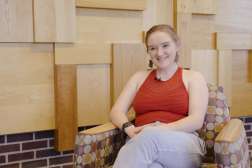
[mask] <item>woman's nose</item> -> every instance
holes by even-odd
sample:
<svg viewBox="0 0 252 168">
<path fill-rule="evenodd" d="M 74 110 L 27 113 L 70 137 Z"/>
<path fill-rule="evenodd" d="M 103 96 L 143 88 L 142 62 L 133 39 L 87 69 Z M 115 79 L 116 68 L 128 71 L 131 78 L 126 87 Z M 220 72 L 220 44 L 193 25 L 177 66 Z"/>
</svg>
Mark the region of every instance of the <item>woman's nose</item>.
<svg viewBox="0 0 252 168">
<path fill-rule="evenodd" d="M 163 54 L 163 49 L 162 48 L 158 48 L 157 50 L 157 54 L 158 56 L 162 56 Z"/>
</svg>

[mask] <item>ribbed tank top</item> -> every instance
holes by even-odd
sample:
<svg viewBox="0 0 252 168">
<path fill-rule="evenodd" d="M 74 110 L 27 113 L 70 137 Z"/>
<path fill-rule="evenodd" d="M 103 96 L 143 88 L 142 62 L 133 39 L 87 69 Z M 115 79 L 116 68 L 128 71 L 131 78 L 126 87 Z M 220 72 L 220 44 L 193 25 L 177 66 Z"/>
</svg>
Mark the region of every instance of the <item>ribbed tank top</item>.
<svg viewBox="0 0 252 168">
<path fill-rule="evenodd" d="M 157 121 L 168 123 L 181 119 L 187 116 L 188 114 L 189 100 L 189 96 L 182 79 L 182 74 L 183 70 L 179 67 L 172 77 L 166 81 L 159 81 L 155 79 L 156 74 L 156 70 L 152 70 L 139 89 L 133 101 L 133 107 L 136 113 L 135 126 L 139 126 L 143 125 Z"/>
</svg>

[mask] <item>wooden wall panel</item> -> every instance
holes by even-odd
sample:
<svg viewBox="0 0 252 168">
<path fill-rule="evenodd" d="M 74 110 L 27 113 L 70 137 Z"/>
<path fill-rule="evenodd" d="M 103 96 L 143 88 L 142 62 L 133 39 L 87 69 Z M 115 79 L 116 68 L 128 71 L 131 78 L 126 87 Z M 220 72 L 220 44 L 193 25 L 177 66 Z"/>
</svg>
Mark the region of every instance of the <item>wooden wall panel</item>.
<svg viewBox="0 0 252 168">
<path fill-rule="evenodd" d="M 192 9 L 191 9 L 193 14 L 199 14 L 208 15 L 208 14 L 212 15 L 217 13 L 217 0 L 203 0 L 205 1 L 199 0 L 192 0 Z"/>
<path fill-rule="evenodd" d="M 119 0 L 121 1 L 115 0 L 104 0 L 100 1 L 86 0 L 76 0 L 76 5 L 77 7 L 94 8 L 110 9 L 133 10 L 140 10 L 140 11 L 145 9 L 146 5 L 146 0 L 139 0 L 132 2 L 132 0 Z"/>
<path fill-rule="evenodd" d="M 225 90 L 224 91 L 224 92 L 226 96 L 228 101 L 228 105 L 231 106 L 232 106 L 232 50 L 219 50 L 218 53 L 218 84 L 219 86 L 223 86 Z"/>
<path fill-rule="evenodd" d="M 23 1 L 17 0 L 1 0 L 0 3 L 0 42 L 32 42 L 33 40 L 33 26 L 32 7 L 32 0 L 21 0 Z"/>
<path fill-rule="evenodd" d="M 77 69 L 77 75 L 78 105 L 78 126 L 96 125 L 101 124 L 108 122 L 108 114 L 110 110 L 111 106 L 110 83 L 110 65 L 106 64 L 101 64 L 97 65 L 79 65 Z"/>
<path fill-rule="evenodd" d="M 192 21 L 191 25 L 195 25 L 193 26 L 192 27 L 192 33 L 191 37 L 192 39 L 191 41 L 193 50 L 194 49 L 216 49 L 216 38 L 215 27 L 214 22 L 215 16 L 209 15 L 193 15 L 192 17 Z"/>
<path fill-rule="evenodd" d="M 193 50 L 192 53 L 192 62 L 191 66 L 192 70 L 195 70 L 201 72 L 205 78 L 208 83 L 215 84 L 217 85 L 218 83 L 218 54 L 216 50 Z"/>
<path fill-rule="evenodd" d="M 146 31 L 151 27 L 154 25 L 159 24 L 168 24 L 172 26 L 173 26 L 173 0 L 147 0 L 147 3 L 146 10 L 143 11 L 143 27 L 144 31 Z"/>
<path fill-rule="evenodd" d="M 79 43 L 86 42 L 91 44 L 94 43 L 109 43 L 123 41 L 133 41 L 142 42 L 142 12 L 134 11 L 129 11 L 109 10 L 95 9 L 77 8 L 77 42 Z"/>
<path fill-rule="evenodd" d="M 72 44 L 55 44 L 55 64 L 111 64 L 112 60 L 111 59 L 111 44 L 101 43 L 90 44 L 88 43 L 76 43 Z"/>
<path fill-rule="evenodd" d="M 191 66 L 191 55 L 192 49 L 191 38 L 192 40 L 191 33 L 191 21 L 192 15 L 189 13 L 177 13 L 176 18 L 176 29 L 179 36 L 181 40 L 181 48 L 179 52 L 180 57 L 179 58 L 179 63 L 182 67 L 186 68 L 190 68 Z"/>
<path fill-rule="evenodd" d="M 123 88 L 126 83 L 132 75 L 136 72 L 140 70 L 146 70 L 148 65 L 148 60 L 149 58 L 146 52 L 146 50 L 143 44 L 141 43 L 130 43 L 115 43 L 117 44 L 113 44 L 113 61 L 112 65 L 113 85 L 113 103 L 119 95 Z"/>
<path fill-rule="evenodd" d="M 246 49 L 244 50 L 252 49 L 252 33 L 241 33 L 227 32 L 225 33 L 217 33 L 217 48 L 220 49 Z"/>
<path fill-rule="evenodd" d="M 252 85 L 248 80 L 248 66 L 249 66 L 248 62 L 249 58 L 248 51 L 244 50 L 235 50 L 233 51 L 232 62 L 232 100 L 231 112 L 232 116 L 248 116 L 252 115 L 252 102 L 251 104 L 252 96 Z"/>
<path fill-rule="evenodd" d="M 73 42 L 75 41 L 76 29 L 76 20 L 75 15 L 76 17 L 75 8 L 75 0 L 34 0 L 34 33 L 35 37 L 34 38 L 35 42 Z"/>
<path fill-rule="evenodd" d="M 53 129 L 54 127 L 54 107 L 53 62 L 53 48 L 52 44 L 41 44 L 19 43 L 1 43 L 0 46 L 0 79 L 1 77 L 0 86 L 0 126 L 0 130 L 1 134 L 24 132 Z"/>
<path fill-rule="evenodd" d="M 251 20 L 252 16 L 252 1 L 250 0 L 236 1 L 238 0 L 218 0 L 217 3 L 217 13 L 215 17 L 215 24 L 217 32 L 252 32 L 252 24 Z"/>
<path fill-rule="evenodd" d="M 76 66 L 77 65 L 56 65 L 55 68 L 55 122 L 56 120 L 55 127 L 56 132 L 55 141 L 56 147 L 58 151 L 61 151 L 70 150 L 74 148 L 75 137 L 77 132 L 77 83 L 76 73 L 77 75 Z"/>
</svg>

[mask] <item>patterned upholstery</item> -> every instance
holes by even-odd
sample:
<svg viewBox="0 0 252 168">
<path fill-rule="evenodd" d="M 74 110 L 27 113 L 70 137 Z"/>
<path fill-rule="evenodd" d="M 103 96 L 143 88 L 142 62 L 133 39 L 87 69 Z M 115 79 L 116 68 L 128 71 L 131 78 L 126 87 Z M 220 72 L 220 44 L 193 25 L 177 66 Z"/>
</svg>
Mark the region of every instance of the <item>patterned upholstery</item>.
<svg viewBox="0 0 252 168">
<path fill-rule="evenodd" d="M 212 168 L 216 167 L 221 168 L 235 167 L 240 168 L 248 168 L 250 167 L 248 150 L 248 146 L 246 136 L 244 128 L 243 128 L 239 137 L 237 141 L 231 143 L 226 141 L 222 142 L 215 142 L 215 139 L 222 129 L 230 119 L 228 107 L 223 92 L 223 88 L 214 86 L 209 84 L 208 86 L 209 90 L 209 99 L 208 108 L 204 123 L 202 129 L 199 130 L 200 137 L 205 140 L 207 153 L 204 162 L 209 162 L 203 164 L 201 168 Z M 105 168 L 111 166 L 113 163 L 121 146 L 125 143 L 126 136 L 122 132 L 117 129 L 111 129 L 109 131 L 91 135 L 86 135 L 83 133 L 79 133 L 76 137 L 76 145 L 74 159 L 74 163 L 76 168 Z"/>
<path fill-rule="evenodd" d="M 206 114 L 204 123 L 202 129 L 198 132 L 200 133 L 200 137 L 205 141 L 206 146 L 206 150 L 207 152 L 205 156 L 205 161 L 208 162 L 214 162 L 214 141 L 219 132 L 221 131 L 227 121 L 228 122 L 230 119 L 229 111 L 223 91 L 223 88 L 208 84 L 209 93 L 209 97 L 207 113 Z"/>
</svg>

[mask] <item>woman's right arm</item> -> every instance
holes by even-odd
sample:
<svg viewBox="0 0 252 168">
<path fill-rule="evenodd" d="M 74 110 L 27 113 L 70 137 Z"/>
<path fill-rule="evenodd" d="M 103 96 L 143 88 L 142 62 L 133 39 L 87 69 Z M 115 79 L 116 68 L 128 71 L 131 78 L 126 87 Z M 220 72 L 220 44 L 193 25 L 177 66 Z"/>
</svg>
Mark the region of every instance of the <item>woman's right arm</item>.
<svg viewBox="0 0 252 168">
<path fill-rule="evenodd" d="M 122 125 L 127 122 L 128 122 L 127 114 L 130 108 L 134 98 L 137 92 L 139 84 L 142 78 L 143 74 L 143 72 L 137 72 L 132 76 L 125 86 L 123 90 L 114 104 L 110 113 L 110 117 L 113 124 L 115 124 L 118 128 L 122 128 Z M 136 133 L 140 131 L 140 128 L 138 128 L 133 125 L 126 128 L 125 131 L 128 135 L 128 136 L 133 137 Z"/>
</svg>

